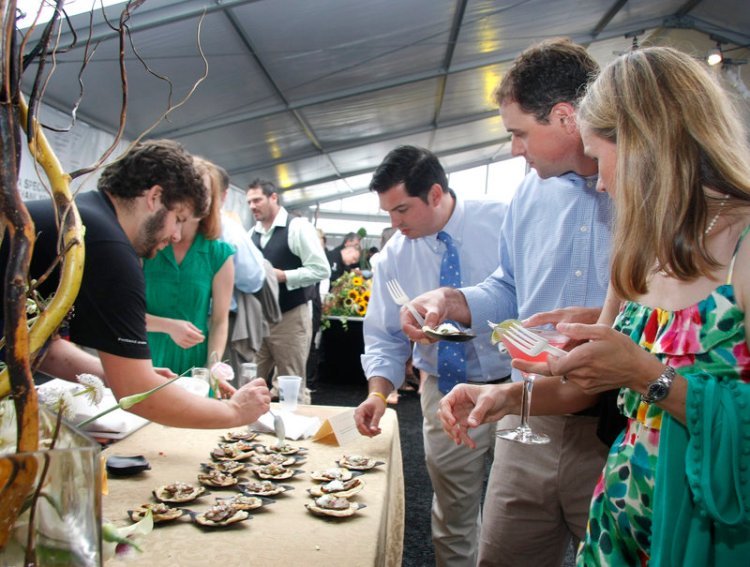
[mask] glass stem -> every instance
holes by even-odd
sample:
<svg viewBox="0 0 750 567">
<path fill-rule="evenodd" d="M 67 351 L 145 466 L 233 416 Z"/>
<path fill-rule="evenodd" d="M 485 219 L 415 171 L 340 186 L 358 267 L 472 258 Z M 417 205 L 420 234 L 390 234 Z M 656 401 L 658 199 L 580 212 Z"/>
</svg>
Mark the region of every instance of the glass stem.
<svg viewBox="0 0 750 567">
<path fill-rule="evenodd" d="M 522 403 L 521 414 L 521 421 L 519 427 L 520 429 L 529 430 L 528 420 L 530 412 L 530 407 L 535 375 L 523 373 L 523 387 L 521 405 Z"/>
</svg>

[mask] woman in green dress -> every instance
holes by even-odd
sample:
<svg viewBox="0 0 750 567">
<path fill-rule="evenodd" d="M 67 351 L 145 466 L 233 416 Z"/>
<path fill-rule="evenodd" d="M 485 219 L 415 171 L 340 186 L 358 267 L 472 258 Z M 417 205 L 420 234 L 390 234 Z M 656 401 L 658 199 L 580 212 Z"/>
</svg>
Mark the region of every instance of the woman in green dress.
<svg viewBox="0 0 750 567">
<path fill-rule="evenodd" d="M 193 367 L 209 367 L 211 353 L 216 353 L 217 360 L 221 360 L 227 340 L 229 311 L 234 283 L 233 246 L 218 239 L 221 233 L 221 204 L 220 185 L 215 178 L 216 173 L 211 163 L 196 157 L 196 168 L 203 177 L 211 198 L 210 212 L 205 218 L 183 224 L 181 241 L 173 242 L 154 257 L 144 261 L 146 288 L 148 337 L 154 366 L 167 367 L 180 375 Z"/>
</svg>

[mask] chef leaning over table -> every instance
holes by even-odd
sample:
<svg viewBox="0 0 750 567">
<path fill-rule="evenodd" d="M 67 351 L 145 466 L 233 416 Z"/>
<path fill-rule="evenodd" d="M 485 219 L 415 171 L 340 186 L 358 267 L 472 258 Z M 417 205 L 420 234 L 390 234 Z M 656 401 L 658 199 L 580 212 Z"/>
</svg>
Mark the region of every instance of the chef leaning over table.
<svg viewBox="0 0 750 567">
<path fill-rule="evenodd" d="M 98 190 L 80 194 L 75 200 L 85 229 L 85 263 L 81 286 L 68 324 L 71 342 L 58 338 L 51 340 L 39 369 L 51 375 L 70 380 L 84 372 L 102 376 L 118 399 L 155 388 L 173 375 L 170 370 L 153 368 L 146 336 L 144 279 L 140 259 L 152 257 L 171 242 L 179 242 L 183 224 L 189 219 L 203 217 L 209 209 L 202 181 L 193 166 L 192 156 L 178 143 L 167 140 L 152 140 L 136 144 L 121 158 L 105 168 L 98 183 Z M 270 395 L 262 379 L 258 379 L 242 387 L 228 400 L 220 401 L 193 395 L 175 384 L 164 388 L 129 410 L 150 420 L 171 426 L 198 428 L 224 428 L 252 423 L 269 409 Z M 56 259 L 58 238 L 52 204 L 49 199 L 27 203 L 37 236 L 29 274 L 30 278 L 39 278 Z M 57 268 L 38 290 L 44 298 L 54 292 L 59 275 Z M 0 252 L 0 262 L 4 273 L 8 258 L 7 244 Z M 98 350 L 99 359 L 76 347 L 73 343 Z"/>
</svg>

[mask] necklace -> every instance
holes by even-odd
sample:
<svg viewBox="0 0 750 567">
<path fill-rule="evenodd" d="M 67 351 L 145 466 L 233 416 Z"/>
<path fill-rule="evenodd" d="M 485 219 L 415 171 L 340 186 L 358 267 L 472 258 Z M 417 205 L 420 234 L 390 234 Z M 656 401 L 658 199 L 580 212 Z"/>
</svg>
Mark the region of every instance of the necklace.
<svg viewBox="0 0 750 567">
<path fill-rule="evenodd" d="M 711 232 L 720 216 L 722 212 L 727 199 L 729 198 L 729 195 L 724 195 L 723 199 L 719 205 L 719 209 L 713 217 L 704 231 L 704 235 L 708 235 Z"/>
</svg>

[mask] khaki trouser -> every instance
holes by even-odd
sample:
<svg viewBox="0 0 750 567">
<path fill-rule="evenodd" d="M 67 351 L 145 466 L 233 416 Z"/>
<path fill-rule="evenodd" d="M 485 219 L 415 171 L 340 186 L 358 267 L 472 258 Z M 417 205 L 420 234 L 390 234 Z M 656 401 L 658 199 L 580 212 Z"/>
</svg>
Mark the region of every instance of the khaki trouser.
<svg viewBox="0 0 750 567">
<path fill-rule="evenodd" d="M 312 321 L 309 303 L 305 303 L 284 313 L 280 322 L 271 326 L 270 335 L 264 339 L 263 343 L 256 356 L 259 377 L 268 378 L 275 368 L 273 379 L 273 389 L 277 391 L 276 382 L 276 376 L 291 375 L 303 377 L 298 400 L 302 404 L 311 404 L 310 390 L 306 386 L 306 364 L 312 337 Z"/>
<path fill-rule="evenodd" d="M 439 390 L 437 377 L 429 376 L 423 381 L 421 402 L 424 419 L 423 428 L 425 457 L 434 492 L 432 505 L 431 524 L 436 563 L 437 567 L 475 567 L 481 526 L 481 500 L 488 462 L 493 453 L 495 424 L 486 424 L 473 431 L 471 435 L 477 445 L 476 449 L 456 445 L 443 430 L 436 413 L 443 395 Z"/>
<path fill-rule="evenodd" d="M 496 441 L 494 462 L 490 475 L 483 512 L 483 523 L 478 564 L 482 566 L 527 567 L 560 567 L 571 536 L 581 540 L 585 534 L 590 502 L 595 485 L 600 475 L 609 449 L 596 436 L 597 417 L 584 416 L 544 416 L 531 418 L 529 423 L 534 431 L 548 435 L 552 441 L 545 445 L 527 445 L 501 439 Z M 498 429 L 517 427 L 519 416 L 507 416 L 498 423 Z"/>
</svg>

